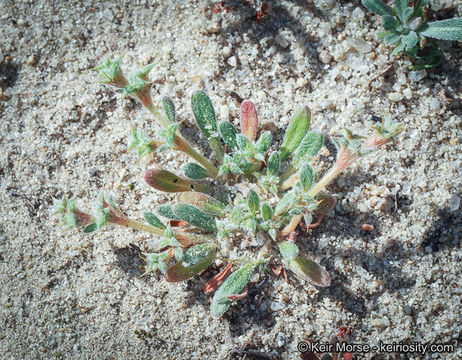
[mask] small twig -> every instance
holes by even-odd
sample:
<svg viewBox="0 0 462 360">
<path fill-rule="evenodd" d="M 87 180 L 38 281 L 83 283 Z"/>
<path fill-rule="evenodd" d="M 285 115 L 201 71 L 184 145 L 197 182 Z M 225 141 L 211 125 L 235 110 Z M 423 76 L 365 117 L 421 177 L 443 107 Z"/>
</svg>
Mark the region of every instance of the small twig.
<svg viewBox="0 0 462 360">
<path fill-rule="evenodd" d="M 367 89 L 370 89 L 372 82 L 379 78 L 385 74 L 392 68 L 393 64 L 390 65 L 378 74 L 374 76 L 374 77 L 369 80 L 367 87 Z"/>
</svg>

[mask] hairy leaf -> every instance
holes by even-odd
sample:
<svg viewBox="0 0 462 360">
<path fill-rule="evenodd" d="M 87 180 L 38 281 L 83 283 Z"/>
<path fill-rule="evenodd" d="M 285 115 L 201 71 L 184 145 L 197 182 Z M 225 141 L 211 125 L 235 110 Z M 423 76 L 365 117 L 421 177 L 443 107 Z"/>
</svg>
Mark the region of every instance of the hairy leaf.
<svg viewBox="0 0 462 360">
<path fill-rule="evenodd" d="M 402 21 L 405 22 L 405 10 L 407 7 L 408 1 L 406 0 L 394 0 L 395 7 L 397 12 L 397 14 Z"/>
<path fill-rule="evenodd" d="M 382 18 L 382 26 L 387 30 L 395 30 L 399 25 L 400 24 L 396 17 L 388 15 L 384 15 Z"/>
<path fill-rule="evenodd" d="M 164 229 L 166 228 L 165 226 L 159 218 L 150 212 L 145 212 L 144 215 L 145 220 L 152 226 L 153 226 L 160 229 Z"/>
<path fill-rule="evenodd" d="M 279 152 L 275 151 L 270 156 L 268 160 L 267 170 L 267 174 L 270 175 L 277 175 L 278 172 L 280 167 L 280 157 Z"/>
<path fill-rule="evenodd" d="M 265 132 L 261 134 L 259 138 L 255 143 L 255 149 L 260 153 L 264 153 L 267 151 L 271 144 L 272 140 L 272 135 L 270 131 L 265 131 Z"/>
<path fill-rule="evenodd" d="M 201 272 L 206 269 L 212 264 L 216 257 L 216 247 L 210 244 L 199 244 L 188 249 L 184 254 L 183 259 L 168 269 L 165 277 L 168 282 L 177 282 L 186 280 Z"/>
<path fill-rule="evenodd" d="M 262 216 L 265 221 L 270 220 L 272 219 L 273 215 L 273 211 L 271 207 L 266 203 L 262 203 L 261 208 L 261 210 Z"/>
<path fill-rule="evenodd" d="M 201 130 L 207 139 L 209 139 L 217 133 L 217 126 L 215 112 L 211 101 L 209 97 L 204 92 L 200 91 L 195 91 L 192 97 L 192 107 L 195 118 L 198 125 Z"/>
<path fill-rule="evenodd" d="M 285 260 L 289 261 L 293 260 L 298 256 L 299 250 L 299 249 L 297 245 L 293 243 L 288 241 L 284 241 L 284 242 L 279 243 L 279 249 L 281 254 Z"/>
<path fill-rule="evenodd" d="M 274 215 L 278 216 L 282 214 L 294 206 L 298 203 L 298 198 L 296 194 L 292 191 L 287 193 L 286 193 L 282 199 L 278 202 L 275 209 L 274 210 Z"/>
<path fill-rule="evenodd" d="M 215 220 L 211 215 L 205 213 L 199 209 L 191 205 L 187 204 L 179 204 L 174 207 L 174 212 L 180 219 L 185 221 L 190 224 L 207 231 L 216 232 L 217 228 Z"/>
<path fill-rule="evenodd" d="M 418 32 L 419 34 L 424 36 L 441 40 L 457 40 L 462 41 L 462 18 L 455 18 L 451 19 L 443 20 L 440 21 L 430 22 L 421 27 Z"/>
<path fill-rule="evenodd" d="M 201 166 L 195 163 L 189 163 L 185 165 L 184 164 L 183 169 L 184 175 L 190 179 L 195 180 L 201 180 L 206 178 L 210 176 L 207 170 Z"/>
<path fill-rule="evenodd" d="M 308 191 L 311 187 L 313 183 L 315 178 L 315 174 L 313 168 L 307 163 L 305 163 L 301 169 L 299 174 L 300 176 L 300 181 L 304 191 Z"/>
<path fill-rule="evenodd" d="M 175 124 L 176 122 L 177 124 L 175 107 L 173 102 L 172 99 L 167 96 L 166 96 L 162 98 L 162 103 L 165 114 L 170 124 Z"/>
<path fill-rule="evenodd" d="M 259 209 L 260 207 L 260 202 L 258 194 L 255 191 L 251 190 L 250 190 L 247 197 L 248 203 L 249 208 L 252 214 L 255 215 Z"/>
<path fill-rule="evenodd" d="M 305 136 L 302 140 L 297 150 L 295 157 L 295 161 L 299 162 L 306 159 L 306 157 L 315 157 L 323 146 L 323 142 L 324 138 L 322 134 L 318 132 L 310 131 Z"/>
<path fill-rule="evenodd" d="M 212 316 L 216 318 L 220 317 L 227 311 L 231 304 L 231 300 L 229 300 L 227 296 L 232 295 L 236 295 L 240 293 L 245 287 L 250 280 L 250 277 L 254 270 L 256 266 L 253 262 L 250 262 L 245 265 L 231 274 L 223 283 L 220 287 L 215 293 L 211 303 L 210 311 Z"/>
<path fill-rule="evenodd" d="M 384 4 L 381 0 L 362 0 L 362 4 L 368 9 L 373 12 L 379 15 L 387 15 L 394 16 L 393 10 L 388 6 Z"/>
<path fill-rule="evenodd" d="M 223 140 L 227 146 L 228 146 L 231 151 L 235 151 L 236 150 L 238 146 L 236 140 L 237 131 L 233 124 L 227 121 L 221 121 L 218 126 L 220 135 Z"/>
<path fill-rule="evenodd" d="M 296 111 L 286 130 L 285 136 L 284 136 L 281 148 L 281 161 L 284 161 L 288 156 L 294 152 L 306 134 L 310 126 L 310 112 L 307 106 Z"/>
<path fill-rule="evenodd" d="M 168 205 L 161 205 L 155 208 L 156 211 L 159 215 L 167 218 L 170 219 L 179 221 L 182 220 L 182 219 L 173 212 L 172 206 Z"/>
<path fill-rule="evenodd" d="M 221 217 L 225 215 L 225 206 L 219 201 L 209 195 L 198 192 L 185 192 L 180 195 L 179 200 L 182 202 L 195 206 L 201 210 L 213 216 Z"/>
<path fill-rule="evenodd" d="M 412 49 L 417 45 L 418 41 L 418 37 L 416 33 L 417 32 L 411 31 L 409 34 L 402 37 L 402 41 L 406 46 L 408 50 Z"/>
</svg>

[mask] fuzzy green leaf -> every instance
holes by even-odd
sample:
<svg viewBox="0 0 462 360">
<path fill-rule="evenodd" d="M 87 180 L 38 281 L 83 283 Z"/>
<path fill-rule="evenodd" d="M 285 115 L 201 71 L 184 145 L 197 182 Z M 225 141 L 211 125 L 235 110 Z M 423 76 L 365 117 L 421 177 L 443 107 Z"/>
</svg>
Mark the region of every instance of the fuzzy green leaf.
<svg viewBox="0 0 462 360">
<path fill-rule="evenodd" d="M 266 153 L 272 142 L 272 135 L 270 131 L 265 131 L 265 132 L 261 134 L 259 138 L 255 143 L 255 149 L 260 153 Z"/>
<path fill-rule="evenodd" d="M 175 124 L 176 122 L 177 124 L 175 107 L 173 102 L 172 99 L 167 96 L 164 96 L 162 100 L 162 105 L 166 116 L 170 124 Z"/>
<path fill-rule="evenodd" d="M 250 150 L 253 146 L 252 145 L 246 136 L 242 134 L 237 134 L 236 137 L 236 141 L 238 148 L 242 151 L 246 151 Z"/>
<path fill-rule="evenodd" d="M 294 152 L 308 131 L 310 124 L 310 120 L 311 116 L 308 107 L 304 107 L 296 111 L 286 130 L 285 136 L 284 136 L 281 148 L 281 161 L 284 161 L 288 156 Z"/>
<path fill-rule="evenodd" d="M 313 168 L 307 163 L 305 163 L 301 169 L 299 174 L 300 178 L 300 182 L 302 186 L 304 191 L 308 191 L 311 187 L 313 183 L 315 178 L 315 174 Z"/>
<path fill-rule="evenodd" d="M 216 232 L 217 228 L 216 223 L 214 217 L 210 215 L 205 213 L 199 209 L 191 205 L 187 204 L 179 204 L 174 207 L 174 213 L 181 219 L 192 225 L 207 231 Z"/>
<path fill-rule="evenodd" d="M 406 7 L 403 11 L 403 21 L 404 23 L 408 23 L 409 19 L 410 19 L 414 12 L 414 8 L 410 7 Z"/>
<path fill-rule="evenodd" d="M 410 50 L 414 48 L 417 45 L 418 41 L 418 37 L 416 33 L 417 32 L 412 31 L 407 35 L 403 36 L 402 39 L 403 44 L 405 44 L 408 50 Z"/>
<path fill-rule="evenodd" d="M 391 55 L 392 57 L 396 56 L 400 54 L 405 50 L 406 46 L 403 42 L 400 42 L 394 49 Z"/>
<path fill-rule="evenodd" d="M 220 287 L 215 293 L 211 303 L 210 311 L 212 316 L 216 318 L 220 317 L 227 311 L 231 304 L 231 300 L 229 300 L 226 296 L 239 294 L 245 287 L 250 280 L 251 275 L 253 272 L 256 266 L 254 263 L 250 262 L 231 274 L 223 283 Z"/>
<path fill-rule="evenodd" d="M 427 37 L 442 40 L 450 40 L 454 41 L 457 40 L 462 41 L 462 18 L 452 18 L 452 19 L 430 22 L 426 24 L 419 29 L 418 34 Z"/>
<path fill-rule="evenodd" d="M 195 91 L 192 97 L 192 108 L 197 124 L 207 139 L 210 139 L 214 136 L 216 136 L 217 130 L 217 126 L 215 112 L 211 101 L 209 97 L 204 92 L 200 91 Z"/>
<path fill-rule="evenodd" d="M 180 261 L 168 269 L 165 279 L 169 282 L 177 282 L 186 280 L 201 272 L 206 269 L 212 264 L 216 257 L 216 247 L 210 244 L 200 244 L 192 247 L 187 250 L 184 255 L 182 261 Z"/>
<path fill-rule="evenodd" d="M 415 17 L 419 17 L 423 16 L 423 8 L 428 4 L 429 0 L 418 0 L 416 5 L 415 6 L 415 11 L 413 15 Z"/>
<path fill-rule="evenodd" d="M 182 220 L 182 219 L 173 212 L 172 206 L 168 205 L 161 205 L 155 208 L 156 211 L 159 215 L 167 218 L 170 219 L 179 221 Z"/>
<path fill-rule="evenodd" d="M 238 146 L 236 140 L 237 131 L 233 124 L 227 121 L 221 121 L 218 125 L 220 136 L 231 151 L 235 151 L 236 150 Z"/>
<path fill-rule="evenodd" d="M 201 180 L 206 178 L 210 176 L 207 170 L 201 166 L 195 163 L 189 163 L 183 166 L 183 172 L 186 177 L 192 180 Z"/>
<path fill-rule="evenodd" d="M 408 4 L 408 0 L 394 0 L 395 8 L 398 16 L 404 23 L 405 21 L 405 9 L 406 9 Z"/>
<path fill-rule="evenodd" d="M 213 216 L 221 217 L 225 215 L 225 206 L 219 201 L 209 195 L 198 192 L 184 192 L 179 196 L 179 201 L 195 206 L 201 210 Z"/>
<path fill-rule="evenodd" d="M 300 276 L 306 278 L 312 283 L 319 286 L 324 287 L 330 286 L 330 277 L 327 271 L 321 266 L 315 262 L 304 258 L 298 255 L 296 258 L 288 262 L 288 268 Z"/>
<path fill-rule="evenodd" d="M 262 216 L 265 221 L 271 220 L 273 216 L 273 211 L 271 207 L 266 203 L 262 203 L 261 208 L 261 212 Z"/>
<path fill-rule="evenodd" d="M 280 157 L 279 152 L 275 151 L 270 156 L 268 160 L 267 171 L 267 175 L 277 175 L 278 172 L 280 167 Z"/>
<path fill-rule="evenodd" d="M 299 250 L 297 245 L 291 242 L 285 241 L 280 243 L 279 244 L 279 249 L 281 254 L 285 260 L 289 261 L 293 260 L 298 256 Z"/>
<path fill-rule="evenodd" d="M 323 146 L 323 141 L 324 139 L 322 134 L 317 132 L 311 131 L 306 134 L 306 135 L 302 140 L 297 150 L 294 160 L 297 162 L 304 160 L 308 157 L 315 157 Z"/>
<path fill-rule="evenodd" d="M 392 45 L 393 45 L 399 42 L 401 38 L 401 35 L 396 33 L 392 33 L 387 35 L 384 37 L 384 40 L 387 44 Z"/>
<path fill-rule="evenodd" d="M 384 15 L 382 18 L 382 25 L 384 28 L 384 29 L 393 31 L 394 30 L 398 27 L 400 23 L 399 22 L 396 18 L 396 17 L 388 15 Z"/>
<path fill-rule="evenodd" d="M 251 212 L 254 216 L 256 214 L 260 207 L 260 200 L 258 195 L 255 191 L 251 190 L 250 190 L 247 197 L 248 205 Z"/>
<path fill-rule="evenodd" d="M 295 206 L 298 202 L 298 197 L 296 193 L 292 191 L 287 193 L 286 193 L 282 199 L 278 202 L 274 210 L 274 215 L 278 216 L 282 214 L 291 208 Z"/>
<path fill-rule="evenodd" d="M 144 215 L 145 220 L 152 226 L 153 226 L 160 229 L 164 229 L 166 228 L 165 226 L 159 218 L 150 212 L 145 212 Z"/>
<path fill-rule="evenodd" d="M 368 9 L 373 12 L 379 15 L 387 15 L 394 16 L 393 10 L 388 6 L 384 4 L 381 0 L 362 0 L 362 4 Z"/>
</svg>

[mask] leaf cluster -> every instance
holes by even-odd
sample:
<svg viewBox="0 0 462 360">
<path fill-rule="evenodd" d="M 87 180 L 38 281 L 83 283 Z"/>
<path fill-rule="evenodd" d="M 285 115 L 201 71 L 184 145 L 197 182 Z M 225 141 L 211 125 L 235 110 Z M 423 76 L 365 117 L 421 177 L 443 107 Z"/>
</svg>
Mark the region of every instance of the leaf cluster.
<svg viewBox="0 0 462 360">
<path fill-rule="evenodd" d="M 379 38 L 384 40 L 387 44 L 395 46 L 391 56 L 396 56 L 404 53 L 418 62 L 410 68 L 416 70 L 433 67 L 439 65 L 442 61 L 444 57 L 442 51 L 438 48 L 437 43 L 432 39 L 439 40 L 462 40 L 462 18 L 455 18 L 438 21 L 427 22 L 425 18 L 425 8 L 429 1 L 427 0 L 417 0 L 414 7 L 410 6 L 407 0 L 394 0 L 392 5 L 387 5 L 381 0 L 362 0 L 363 5 L 368 9 L 382 17 L 382 25 L 386 31 L 379 33 Z"/>
</svg>

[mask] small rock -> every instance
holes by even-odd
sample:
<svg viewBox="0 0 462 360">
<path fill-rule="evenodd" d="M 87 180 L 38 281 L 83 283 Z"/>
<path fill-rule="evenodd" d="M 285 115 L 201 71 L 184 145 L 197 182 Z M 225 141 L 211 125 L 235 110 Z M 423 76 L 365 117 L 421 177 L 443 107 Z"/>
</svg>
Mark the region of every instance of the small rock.
<svg viewBox="0 0 462 360">
<path fill-rule="evenodd" d="M 227 46 L 225 46 L 224 48 L 223 46 L 222 53 L 225 57 L 229 57 L 231 55 L 231 51 L 232 51 L 231 47 Z"/>
<path fill-rule="evenodd" d="M 435 98 L 433 98 L 432 100 L 431 98 L 430 104 L 430 108 L 435 111 L 436 111 L 440 110 L 441 106 L 441 104 L 439 100 Z"/>
<path fill-rule="evenodd" d="M 460 197 L 455 194 L 453 194 L 449 200 L 448 205 L 450 211 L 453 212 L 457 211 L 459 209 L 461 200 Z"/>
<path fill-rule="evenodd" d="M 423 79 L 427 74 L 425 70 L 422 70 L 418 71 L 411 71 L 408 75 L 408 77 L 409 81 L 413 82 L 417 82 Z"/>
<path fill-rule="evenodd" d="M 235 56 L 231 56 L 228 60 L 227 62 L 230 66 L 235 67 L 236 67 L 237 63 L 236 57 Z"/>
<path fill-rule="evenodd" d="M 349 44 L 356 49 L 356 51 L 362 54 L 365 54 L 371 51 L 371 47 L 370 43 L 366 41 L 361 38 L 356 38 L 358 39 L 351 40 L 350 39 Z"/>
<path fill-rule="evenodd" d="M 371 320 L 371 326 L 375 327 L 382 328 L 386 327 L 388 325 L 385 324 L 383 319 L 387 319 L 385 318 L 375 318 Z M 388 318 L 387 320 L 388 324 L 389 324 Z"/>
<path fill-rule="evenodd" d="M 280 347 L 284 345 L 285 341 L 284 335 L 282 333 L 278 333 L 277 337 L 276 338 L 277 346 Z"/>
<path fill-rule="evenodd" d="M 33 53 L 32 55 L 28 56 L 26 60 L 26 64 L 30 66 L 36 65 L 35 64 L 37 60 L 36 56 Z"/>
<path fill-rule="evenodd" d="M 409 100 L 412 99 L 412 90 L 408 87 L 404 89 L 403 92 L 404 97 Z"/>
<path fill-rule="evenodd" d="M 408 305 L 404 305 L 403 309 L 404 313 L 408 315 L 412 315 L 413 313 L 414 312 L 412 307 Z"/>
<path fill-rule="evenodd" d="M 325 64 L 329 64 L 332 60 L 332 55 L 326 50 L 322 50 L 319 55 L 319 59 L 321 62 Z"/>
<path fill-rule="evenodd" d="M 275 37 L 275 42 L 280 46 L 283 48 L 287 48 L 289 45 L 289 41 L 281 34 L 277 34 Z"/>
<path fill-rule="evenodd" d="M 281 310 L 286 307 L 285 306 L 285 305 L 279 302 L 272 302 L 270 305 L 270 309 L 273 311 Z"/>
<path fill-rule="evenodd" d="M 403 99 L 403 95 L 401 93 L 395 92 L 393 92 L 388 95 L 388 99 L 393 102 L 398 102 L 402 100 Z"/>
</svg>

